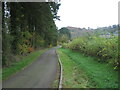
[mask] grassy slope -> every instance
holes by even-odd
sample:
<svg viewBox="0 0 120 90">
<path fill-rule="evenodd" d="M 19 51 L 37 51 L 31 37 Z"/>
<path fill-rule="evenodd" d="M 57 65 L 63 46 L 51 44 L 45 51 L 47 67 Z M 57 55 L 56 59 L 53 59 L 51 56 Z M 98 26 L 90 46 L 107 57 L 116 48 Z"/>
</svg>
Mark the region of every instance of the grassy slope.
<svg viewBox="0 0 120 90">
<path fill-rule="evenodd" d="M 29 65 L 35 60 L 43 53 L 47 50 L 46 49 L 42 50 L 36 51 L 32 53 L 27 56 L 23 57 L 23 59 L 18 62 L 13 63 L 10 67 L 6 68 L 3 68 L 2 71 L 2 79 L 4 80 L 8 78 L 12 75 L 15 74 L 15 73 Z"/>
<path fill-rule="evenodd" d="M 110 66 L 104 63 L 100 63 L 96 61 L 95 60 L 95 59 L 91 57 L 87 57 L 77 52 L 67 49 L 59 49 L 58 52 L 59 52 L 61 61 L 62 61 L 64 70 L 63 71 L 64 75 L 63 73 L 63 86 L 66 87 L 78 87 L 83 88 L 87 87 L 94 88 L 92 87 L 105 88 L 114 88 L 119 86 L 117 86 L 118 80 L 118 74 L 117 72 L 113 70 L 112 66 Z M 75 79 L 76 77 L 76 81 Z"/>
</svg>

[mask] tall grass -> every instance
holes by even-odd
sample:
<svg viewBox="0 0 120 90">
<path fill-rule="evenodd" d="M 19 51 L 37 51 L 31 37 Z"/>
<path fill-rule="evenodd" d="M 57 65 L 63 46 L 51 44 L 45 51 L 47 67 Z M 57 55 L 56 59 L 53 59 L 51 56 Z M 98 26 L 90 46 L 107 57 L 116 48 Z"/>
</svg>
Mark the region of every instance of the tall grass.
<svg viewBox="0 0 120 90">
<path fill-rule="evenodd" d="M 120 62 L 118 59 L 118 37 L 105 38 L 93 36 L 91 37 L 82 37 L 74 39 L 74 40 L 67 44 L 63 44 L 64 49 L 65 48 L 69 48 L 75 50 L 77 50 L 87 55 L 94 56 L 99 58 L 98 60 L 101 62 L 106 62 L 110 64 L 114 65 L 114 69 L 118 69 L 117 68 Z"/>
</svg>

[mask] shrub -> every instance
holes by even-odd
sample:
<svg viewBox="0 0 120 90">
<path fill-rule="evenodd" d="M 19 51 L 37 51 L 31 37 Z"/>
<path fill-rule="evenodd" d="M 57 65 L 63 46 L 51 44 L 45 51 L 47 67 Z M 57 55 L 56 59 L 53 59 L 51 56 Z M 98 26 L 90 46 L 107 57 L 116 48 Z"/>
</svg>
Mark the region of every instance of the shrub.
<svg viewBox="0 0 120 90">
<path fill-rule="evenodd" d="M 34 51 L 35 50 L 31 47 L 28 48 L 28 53 L 30 53 Z"/>
<path fill-rule="evenodd" d="M 63 44 L 64 49 L 65 48 L 68 48 L 76 50 L 78 50 L 83 53 L 89 55 L 93 56 L 98 57 L 101 62 L 113 63 L 112 64 L 116 66 L 114 67 L 118 66 L 120 61 L 118 59 L 118 37 L 105 38 L 93 36 L 91 37 L 82 37 L 74 39 L 73 41 L 67 44 Z"/>
</svg>

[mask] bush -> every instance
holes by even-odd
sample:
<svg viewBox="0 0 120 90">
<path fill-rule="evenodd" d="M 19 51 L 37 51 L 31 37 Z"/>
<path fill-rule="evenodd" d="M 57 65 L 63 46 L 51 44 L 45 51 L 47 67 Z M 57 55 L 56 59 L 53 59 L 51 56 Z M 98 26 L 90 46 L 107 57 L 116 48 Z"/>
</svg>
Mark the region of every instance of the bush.
<svg viewBox="0 0 120 90">
<path fill-rule="evenodd" d="M 34 51 L 35 50 L 31 47 L 28 48 L 28 53 L 30 53 Z"/>
<path fill-rule="evenodd" d="M 20 53 L 20 54 L 25 55 L 28 53 L 28 46 L 25 44 L 21 45 L 19 45 Z"/>
<path fill-rule="evenodd" d="M 118 59 L 118 37 L 114 37 L 108 38 L 97 37 L 93 36 L 94 37 L 82 37 L 74 39 L 73 41 L 67 44 L 63 44 L 64 49 L 65 48 L 69 48 L 75 50 L 79 50 L 81 52 L 87 54 L 85 55 L 89 55 L 93 56 L 98 57 L 100 62 L 104 62 L 111 63 L 116 67 L 118 66 L 120 61 Z"/>
</svg>

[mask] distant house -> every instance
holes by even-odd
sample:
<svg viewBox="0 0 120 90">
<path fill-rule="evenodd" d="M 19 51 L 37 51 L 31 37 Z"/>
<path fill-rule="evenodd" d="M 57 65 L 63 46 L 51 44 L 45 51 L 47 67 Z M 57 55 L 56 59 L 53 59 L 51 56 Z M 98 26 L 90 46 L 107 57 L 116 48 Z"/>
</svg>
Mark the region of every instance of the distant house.
<svg viewBox="0 0 120 90">
<path fill-rule="evenodd" d="M 111 36 L 111 34 L 109 33 L 105 34 L 101 34 L 100 37 L 106 38 L 110 38 Z"/>
</svg>

